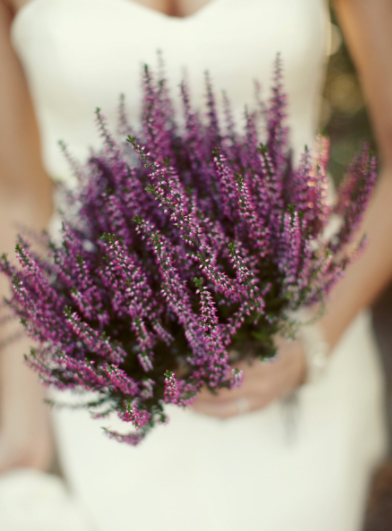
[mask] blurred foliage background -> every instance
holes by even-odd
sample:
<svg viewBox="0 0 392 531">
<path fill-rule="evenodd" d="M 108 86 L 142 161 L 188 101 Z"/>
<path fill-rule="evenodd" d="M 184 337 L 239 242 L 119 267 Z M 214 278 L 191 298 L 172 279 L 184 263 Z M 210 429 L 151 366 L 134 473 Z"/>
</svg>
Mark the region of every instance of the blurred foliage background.
<svg viewBox="0 0 392 531">
<path fill-rule="evenodd" d="M 357 75 L 341 33 L 336 18 L 331 9 L 331 37 L 330 56 L 326 76 L 326 81 L 321 103 L 320 126 L 331 139 L 330 172 L 334 180 L 339 182 L 343 176 L 345 168 L 351 160 L 352 156 L 358 149 L 363 141 L 370 141 L 373 149 L 375 147 L 364 99 Z"/>
</svg>

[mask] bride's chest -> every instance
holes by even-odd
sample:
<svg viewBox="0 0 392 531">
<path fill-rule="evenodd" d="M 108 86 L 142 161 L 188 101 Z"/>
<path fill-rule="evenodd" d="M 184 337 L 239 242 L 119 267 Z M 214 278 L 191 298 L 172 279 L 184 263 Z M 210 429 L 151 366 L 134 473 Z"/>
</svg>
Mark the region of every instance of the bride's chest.
<svg viewBox="0 0 392 531">
<path fill-rule="evenodd" d="M 119 94 L 124 92 L 131 122 L 140 116 L 140 84 L 143 62 L 156 66 L 158 49 L 162 50 L 174 100 L 185 69 L 193 103 L 197 106 L 203 103 L 205 69 L 209 70 L 218 96 L 224 88 L 230 97 L 235 115 L 241 118 L 245 104 L 253 102 L 254 79 L 261 81 L 264 96 L 268 95 L 275 56 L 280 51 L 284 66 L 284 85 L 289 98 L 291 123 L 297 136 L 293 140 L 293 145 L 302 147 L 311 140 L 315 123 L 315 112 L 325 58 L 326 44 L 327 13 L 325 0 L 210 0 L 193 15 L 185 18 L 170 17 L 129 0 L 31 0 L 18 14 L 12 28 L 13 42 L 27 74 L 41 131 L 44 160 L 48 174 L 64 177 L 69 173 L 56 142 L 62 138 L 73 147 L 72 152 L 83 161 L 89 145 L 98 146 L 99 141 L 93 120 L 94 107 L 100 106 L 112 126 L 117 122 Z"/>
<path fill-rule="evenodd" d="M 186 67 L 193 94 L 203 93 L 204 71 L 209 70 L 217 88 L 226 88 L 234 101 L 244 102 L 244 87 L 251 87 L 253 79 L 258 78 L 264 85 L 270 82 L 273 60 L 280 52 L 284 62 L 287 91 L 291 92 L 306 93 L 304 89 L 319 68 L 325 52 L 326 13 L 324 0 L 210 0 L 193 15 L 182 18 L 167 16 L 132 0 L 31 0 L 17 15 L 13 29 L 13 40 L 28 75 L 32 90 L 48 112 L 61 106 L 68 112 L 78 112 L 77 102 L 94 100 L 98 106 L 116 100 L 120 92 L 133 94 L 139 86 L 141 64 L 156 65 L 157 49 L 162 50 L 168 70 L 168 76 L 174 87 L 180 80 Z"/>
<path fill-rule="evenodd" d="M 172 16 L 185 17 L 193 15 L 195 13 L 211 0 L 128 0 L 128 1 L 137 3 L 157 12 Z M 16 12 L 26 6 L 31 0 L 10 0 L 10 3 L 14 8 Z"/>
<path fill-rule="evenodd" d="M 127 54 L 129 60 L 139 57 L 142 61 L 146 60 L 150 50 L 159 48 L 166 52 L 179 57 L 184 64 L 191 62 L 194 56 L 204 59 L 215 55 L 222 61 L 222 55 L 235 67 L 239 57 L 243 58 L 249 52 L 256 52 L 261 60 L 270 50 L 275 54 L 279 51 L 290 63 L 292 59 L 306 61 L 311 52 L 312 45 L 317 44 L 325 22 L 325 0 L 176 0 L 178 6 L 193 10 L 193 14 L 180 18 L 160 13 L 159 9 L 174 5 L 173 0 L 29 0 L 16 16 L 13 31 L 14 42 L 23 55 L 29 56 L 39 53 L 45 63 L 45 57 L 51 58 L 59 69 L 68 62 L 85 66 L 92 60 L 96 68 L 98 63 L 102 64 L 109 55 L 112 63 L 116 65 L 115 56 Z"/>
</svg>

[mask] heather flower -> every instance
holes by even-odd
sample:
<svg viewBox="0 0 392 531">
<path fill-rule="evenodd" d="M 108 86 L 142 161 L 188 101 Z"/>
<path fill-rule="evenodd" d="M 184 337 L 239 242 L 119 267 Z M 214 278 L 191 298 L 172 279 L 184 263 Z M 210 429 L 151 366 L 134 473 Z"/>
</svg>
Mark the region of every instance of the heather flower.
<svg viewBox="0 0 392 531">
<path fill-rule="evenodd" d="M 181 395 L 179 385 L 179 383 L 176 378 L 174 373 L 170 371 L 166 371 L 165 375 L 164 392 L 164 401 L 167 403 L 178 404 L 180 400 Z"/>
<path fill-rule="evenodd" d="M 299 166 L 293 166 L 285 121 L 288 107 L 283 88 L 281 59 L 277 59 L 271 101 L 262 103 L 257 89 L 256 111 L 245 109 L 245 130 L 239 132 L 233 119 L 228 94 L 223 96 L 223 122 L 210 76 L 206 74 L 206 113 L 195 112 L 186 82 L 181 83 L 178 96 L 183 106 L 183 120 L 175 116 L 161 59 L 157 75 L 145 66 L 140 128 L 128 123 L 125 99 L 120 100 L 118 132 L 112 135 L 99 108 L 95 116 L 103 148 L 93 153 L 85 163 L 76 162 L 63 143 L 62 147 L 78 185 L 64 191 L 63 224 L 59 242 L 45 238 L 46 254 L 43 258 L 33 253 L 25 239 L 20 239 L 15 250 L 21 267 L 16 267 L 3 255 L 0 268 L 11 281 L 12 295 L 6 302 L 39 345 L 26 359 L 45 385 L 82 392 L 93 392 L 96 400 L 86 398 L 85 405 L 96 420 L 114 414 L 134 429 L 130 433 L 104 430 L 110 438 L 136 446 L 155 425 L 166 423 L 166 403 L 182 407 L 191 404 L 203 386 L 212 389 L 239 387 L 243 373 L 232 367 L 229 352 L 236 352 L 236 360 L 275 356 L 274 335 L 291 327 L 293 311 L 323 300 L 354 256 L 348 245 L 359 227 L 375 181 L 375 161 L 367 147 L 356 157 L 338 191 L 335 204 L 328 203 L 328 141 L 318 136 L 313 149 L 305 148 Z M 325 229 L 332 215 L 342 217 L 338 232 L 327 238 Z M 266 138 L 262 144 L 258 136 L 260 118 L 266 121 Z"/>
<path fill-rule="evenodd" d="M 230 389 L 236 388 L 241 386 L 243 381 L 243 372 L 237 368 L 234 368 L 231 373 L 230 382 Z"/>
</svg>

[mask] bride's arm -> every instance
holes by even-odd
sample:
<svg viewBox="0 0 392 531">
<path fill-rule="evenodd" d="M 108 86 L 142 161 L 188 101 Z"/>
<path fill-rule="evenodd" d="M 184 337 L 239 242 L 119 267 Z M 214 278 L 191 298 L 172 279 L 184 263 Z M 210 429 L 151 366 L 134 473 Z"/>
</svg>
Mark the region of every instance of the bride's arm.
<svg viewBox="0 0 392 531">
<path fill-rule="evenodd" d="M 364 90 L 381 158 L 380 176 L 373 199 L 369 207 L 362 229 L 368 236 L 368 246 L 363 256 L 352 265 L 343 280 L 333 292 L 329 306 L 329 313 L 323 321 L 332 346 L 336 343 L 344 330 L 359 310 L 371 304 L 392 276 L 392 59 L 392 2 L 388 0 L 335 0 L 335 8 Z"/>
<path fill-rule="evenodd" d="M 9 34 L 12 15 L 4 2 L 0 0 L 0 63 L 1 67 L 0 84 L 0 253 L 7 252 L 11 258 L 14 254 L 14 248 L 16 235 L 15 222 L 39 231 L 46 226 L 51 213 L 51 187 L 49 179 L 45 174 L 40 161 L 38 135 L 31 103 L 22 70 L 10 44 Z M 0 348 L 0 473 L 12 467 L 26 466 L 40 468 L 46 468 L 51 458 L 51 439 L 47 407 L 42 404 L 43 393 L 36 376 L 22 363 L 22 354 L 28 352 L 28 341 L 20 340 Z M 15 326 L 0 327 L 0 342 L 4 342 L 4 338 L 15 333 Z M 7 294 L 7 284 L 4 277 L 0 277 L 0 298 Z"/>
<path fill-rule="evenodd" d="M 346 40 L 360 76 L 365 93 L 381 157 L 381 164 L 379 180 L 360 232 L 368 235 L 368 244 L 362 255 L 347 270 L 345 277 L 336 285 L 329 298 L 326 315 L 320 322 L 331 349 L 335 346 L 350 323 L 360 311 L 373 303 L 377 296 L 392 277 L 392 59 L 392 0 L 335 0 L 335 6 Z M 195 409 L 209 415 L 225 418 L 239 413 L 238 398 L 245 397 L 251 410 L 259 409 L 293 389 L 304 379 L 306 368 L 303 350 L 299 342 L 286 342 L 281 340 L 277 362 L 271 364 L 254 363 L 251 367 L 241 364 L 244 374 L 244 383 L 242 387 L 229 392 L 224 390 L 216 397 L 204 391 L 195 403 Z"/>
</svg>

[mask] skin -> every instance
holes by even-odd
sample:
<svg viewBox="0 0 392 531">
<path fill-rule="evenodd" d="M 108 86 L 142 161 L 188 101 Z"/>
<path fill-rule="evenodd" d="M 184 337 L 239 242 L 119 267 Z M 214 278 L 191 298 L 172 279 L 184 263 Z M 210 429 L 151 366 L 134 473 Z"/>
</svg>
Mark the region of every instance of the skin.
<svg viewBox="0 0 392 531">
<path fill-rule="evenodd" d="M 9 26 L 12 19 L 12 13 L 4 3 L 0 1 L 0 63 L 2 67 L 0 84 L 0 250 L 12 256 L 16 237 L 16 222 L 40 231 L 46 226 L 51 214 L 52 184 L 42 168 L 36 122 L 22 69 L 11 47 L 9 39 Z M 0 358 L 0 472 L 19 466 L 30 466 L 36 468 L 46 468 L 51 460 L 52 446 L 49 421 L 47 408 L 42 405 L 43 390 L 39 385 L 36 377 L 22 362 L 22 354 L 29 351 L 28 340 L 19 340 L 1 349 Z M 0 329 L 0 341 L 16 332 L 15 323 L 10 326 Z M 0 295 L 7 294 L 6 280 L 0 276 Z"/>
<path fill-rule="evenodd" d="M 367 232 L 369 243 L 364 253 L 348 270 L 345 277 L 332 292 L 328 305 L 328 314 L 319 322 L 332 350 L 358 312 L 370 305 L 392 277 L 392 247 L 389 243 L 392 230 L 392 130 L 392 63 L 389 58 L 392 47 L 392 2 L 388 0 L 335 0 L 335 8 L 362 81 L 382 160 L 379 182 L 360 232 Z M 25 78 L 17 58 L 10 45 L 9 30 L 14 13 L 26 4 L 27 0 L 0 0 L 0 62 L 2 69 L 0 81 L 0 221 L 2 229 L 0 233 L 0 249 L 12 254 L 15 238 L 15 221 L 38 230 L 46 226 L 51 214 L 51 183 L 42 166 L 39 154 L 39 137 Z M 52 442 L 47 409 L 42 404 L 43 393 L 34 374 L 21 364 L 21 352 L 28 352 L 28 344 L 21 341 L 3 348 L 0 354 L 0 473 L 17 466 L 28 466 L 45 469 L 51 460 Z M 224 419 L 240 414 L 236 399 L 243 397 L 247 399 L 252 411 L 260 409 L 296 389 L 306 378 L 305 357 L 301 343 L 278 338 L 278 358 L 272 363 L 237 364 L 244 372 L 244 382 L 242 387 L 229 392 L 223 389 L 215 396 L 204 390 L 194 405 L 194 409 L 204 414 Z M 176 3 L 170 0 L 128 0 L 134 1 L 171 16 L 188 17 L 207 4 L 209 0 L 185 0 Z M 0 293 L 7 293 L 6 283 L 0 279 Z"/>
</svg>

